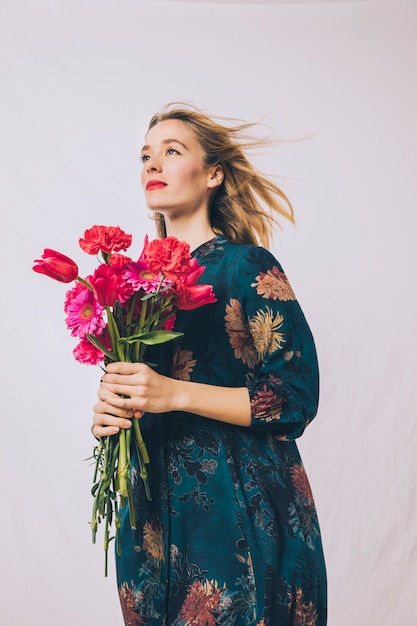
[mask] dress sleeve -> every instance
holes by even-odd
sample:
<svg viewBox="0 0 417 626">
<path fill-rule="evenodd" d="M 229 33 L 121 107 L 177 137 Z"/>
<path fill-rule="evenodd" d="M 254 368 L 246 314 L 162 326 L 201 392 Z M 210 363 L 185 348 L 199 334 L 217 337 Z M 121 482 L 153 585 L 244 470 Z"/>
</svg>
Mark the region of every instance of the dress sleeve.
<svg viewBox="0 0 417 626">
<path fill-rule="evenodd" d="M 245 377 L 251 401 L 252 429 L 270 429 L 275 438 L 284 440 L 298 438 L 316 414 L 318 405 L 319 379 L 317 357 L 314 341 L 309 327 L 288 280 L 279 263 L 272 254 L 263 248 L 252 247 L 239 262 L 239 289 L 241 302 L 235 302 L 230 306 L 241 306 L 241 315 L 248 334 L 246 354 L 249 371 Z"/>
</svg>

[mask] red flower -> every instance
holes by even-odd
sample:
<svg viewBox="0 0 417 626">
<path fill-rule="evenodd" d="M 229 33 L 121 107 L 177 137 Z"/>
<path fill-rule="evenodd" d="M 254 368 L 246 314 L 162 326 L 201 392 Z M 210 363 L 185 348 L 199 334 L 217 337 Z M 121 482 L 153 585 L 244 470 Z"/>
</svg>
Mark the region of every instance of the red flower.
<svg viewBox="0 0 417 626">
<path fill-rule="evenodd" d="M 114 253 L 109 257 L 108 262 L 111 266 L 125 267 L 127 264 L 132 262 L 131 258 L 125 255 L 117 253 Z"/>
<path fill-rule="evenodd" d="M 84 234 L 84 238 L 79 238 L 79 245 L 88 254 L 94 255 L 101 251 L 106 254 L 108 254 L 122 250 L 126 250 L 131 244 L 132 240 L 132 235 L 126 234 L 123 230 L 118 227 L 104 226 L 96 225 L 91 228 L 86 230 Z"/>
<path fill-rule="evenodd" d="M 162 324 L 161 329 L 166 331 L 170 331 L 174 330 L 176 317 L 175 314 L 173 314 Z"/>
<path fill-rule="evenodd" d="M 94 292 L 94 296 L 99 303 L 103 306 L 113 306 L 118 298 L 118 277 L 116 272 L 111 267 L 106 264 L 100 264 L 98 268 L 95 270 L 93 275 L 90 280 Z"/>
<path fill-rule="evenodd" d="M 173 302 L 176 307 L 181 310 L 191 310 L 210 303 L 216 302 L 212 286 L 205 284 L 195 285 L 198 280 L 205 271 L 205 267 L 201 266 L 196 259 L 191 259 L 188 271 L 182 280 L 178 281 L 174 287 L 175 297 Z"/>
<path fill-rule="evenodd" d="M 204 305 L 216 302 L 212 286 L 204 284 L 187 287 L 182 283 L 178 283 L 175 288 L 176 295 L 175 296 L 173 302 L 176 307 L 181 310 L 192 310 L 200 307 Z"/>
<path fill-rule="evenodd" d="M 146 244 L 140 258 L 145 261 L 152 273 L 157 274 L 161 271 L 166 279 L 175 280 L 185 275 L 189 271 L 191 258 L 189 245 L 185 242 L 181 241 L 171 236 L 161 239 L 156 239 Z"/>
<path fill-rule="evenodd" d="M 200 265 L 196 259 L 192 258 L 189 265 L 189 269 L 186 275 L 184 276 L 183 281 L 186 286 L 191 286 L 196 284 L 198 280 L 205 271 L 205 267 Z"/>
<path fill-rule="evenodd" d="M 78 268 L 75 262 L 68 257 L 56 251 L 49 249 L 45 249 L 41 260 L 37 260 L 33 261 L 38 265 L 34 265 L 32 269 L 36 272 L 46 275 L 60 282 L 69 283 L 76 279 L 78 275 Z"/>
<path fill-rule="evenodd" d="M 126 303 L 135 291 L 134 286 L 127 281 L 126 280 L 124 275 L 127 267 L 132 263 L 132 259 L 124 255 L 114 253 L 108 259 L 108 263 L 112 271 L 117 278 L 117 298 L 121 304 Z"/>
</svg>

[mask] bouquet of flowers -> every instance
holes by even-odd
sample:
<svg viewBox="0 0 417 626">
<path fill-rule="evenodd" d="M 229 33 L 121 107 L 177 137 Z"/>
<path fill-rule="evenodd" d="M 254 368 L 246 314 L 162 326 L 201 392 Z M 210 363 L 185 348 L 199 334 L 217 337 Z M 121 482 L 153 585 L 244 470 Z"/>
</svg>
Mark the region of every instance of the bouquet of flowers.
<svg viewBox="0 0 417 626">
<path fill-rule="evenodd" d="M 66 293 L 64 308 L 66 325 L 78 342 L 73 352 L 75 358 L 79 363 L 104 366 L 111 361 L 144 362 L 145 347 L 171 341 L 182 334 L 173 330 L 177 310 L 192 310 L 216 300 L 211 285 L 196 284 L 205 269 L 190 254 L 189 244 L 172 237 L 149 241 L 146 235 L 141 254 L 136 262 L 123 253 L 131 246 L 132 236 L 117 227 L 96 225 L 84 232 L 84 237 L 79 239 L 79 245 L 88 254 L 98 256 L 99 264 L 92 274 L 84 278 L 80 278 L 77 264 L 70 258 L 54 250 L 45 249 L 41 259 L 35 260 L 33 270 L 64 283 L 76 282 Z M 147 468 L 150 461 L 138 419 L 132 419 L 132 429 L 120 429 L 118 434 L 102 438 L 92 452 L 95 465 L 92 493 L 94 499 L 91 523 L 93 544 L 95 543 L 99 522 L 104 521 L 105 576 L 107 574 L 107 558 L 111 529 L 114 521 L 117 547 L 120 553 L 119 520 L 119 507 L 128 506 L 131 528 L 136 527 L 130 476 L 130 458 L 132 447 L 136 447 L 139 464 L 139 472 L 144 484 L 147 497 L 151 499 Z"/>
</svg>

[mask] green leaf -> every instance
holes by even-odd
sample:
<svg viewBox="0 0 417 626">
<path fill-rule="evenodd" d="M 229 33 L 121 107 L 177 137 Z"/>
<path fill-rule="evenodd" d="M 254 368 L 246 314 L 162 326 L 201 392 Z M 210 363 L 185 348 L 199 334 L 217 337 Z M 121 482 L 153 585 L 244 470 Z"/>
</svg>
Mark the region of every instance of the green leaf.
<svg viewBox="0 0 417 626">
<path fill-rule="evenodd" d="M 114 344 L 120 337 L 119 330 L 117 325 L 113 314 L 109 306 L 106 306 L 107 322 L 109 332 L 112 342 L 114 348 Z"/>
<path fill-rule="evenodd" d="M 147 345 L 155 345 L 167 342 L 175 339 L 178 337 L 183 336 L 183 333 L 171 331 L 158 330 L 146 333 L 142 333 L 121 339 L 123 341 L 130 344 L 139 341 Z"/>
<path fill-rule="evenodd" d="M 92 335 L 87 333 L 86 336 L 91 343 L 97 348 L 109 357 L 112 361 L 116 361 L 117 360 L 117 356 L 114 352 L 110 351 L 106 348 L 104 346 L 96 337 Z"/>
</svg>

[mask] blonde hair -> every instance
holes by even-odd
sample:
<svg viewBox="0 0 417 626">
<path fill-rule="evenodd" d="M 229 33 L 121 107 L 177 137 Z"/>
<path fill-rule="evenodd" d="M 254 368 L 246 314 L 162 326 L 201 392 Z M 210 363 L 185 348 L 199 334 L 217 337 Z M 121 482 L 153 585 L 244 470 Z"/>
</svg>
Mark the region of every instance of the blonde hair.
<svg viewBox="0 0 417 626">
<path fill-rule="evenodd" d="M 270 139 L 259 139 L 247 135 L 246 132 L 257 124 L 241 123 L 227 126 L 214 120 L 203 112 L 187 104 L 171 103 L 150 119 L 148 131 L 161 121 L 172 119 L 182 120 L 193 133 L 205 153 L 205 166 L 220 165 L 224 173 L 224 181 L 212 194 L 209 207 L 209 216 L 213 231 L 234 243 L 261 244 L 268 249 L 274 226 L 279 225 L 278 215 L 294 223 L 294 213 L 293 208 L 286 194 L 266 176 L 255 169 L 245 155 L 245 151 L 271 143 Z M 163 215 L 157 213 L 156 220 L 157 233 L 159 237 L 166 237 L 165 221 Z"/>
</svg>

